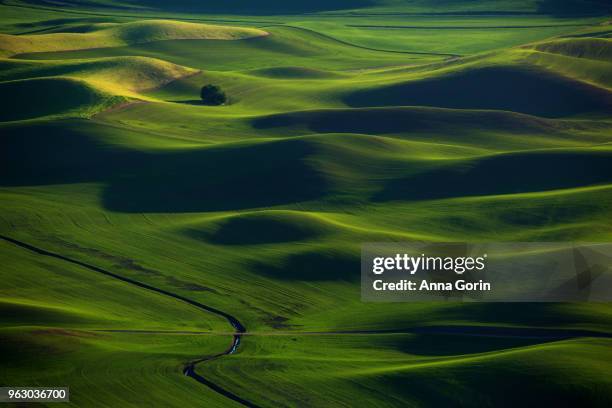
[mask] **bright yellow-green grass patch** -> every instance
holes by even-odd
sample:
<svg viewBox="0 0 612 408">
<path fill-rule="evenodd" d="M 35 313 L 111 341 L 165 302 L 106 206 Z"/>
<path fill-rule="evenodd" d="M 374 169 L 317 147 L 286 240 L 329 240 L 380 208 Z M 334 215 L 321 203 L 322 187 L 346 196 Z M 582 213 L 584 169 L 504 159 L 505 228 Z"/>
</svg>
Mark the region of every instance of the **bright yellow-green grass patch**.
<svg viewBox="0 0 612 408">
<path fill-rule="evenodd" d="M 238 40 L 268 35 L 265 31 L 257 29 L 183 22 L 164 20 L 148 20 L 117 24 L 105 23 L 97 26 L 97 30 L 84 33 L 57 33 L 34 35 L 14 35 L 0 34 L 0 51 L 5 57 L 24 53 L 74 50 L 94 48 L 117 47 L 133 44 L 141 44 L 155 41 L 185 39 L 230 40 Z"/>
<path fill-rule="evenodd" d="M 118 94 L 137 92 L 159 87 L 177 79 L 194 74 L 197 70 L 153 58 L 125 56 L 121 57 L 101 58 L 85 60 L 53 61 L 31 61 L 8 59 L 0 60 L 0 80 L 9 80 L 58 76 L 66 76 L 83 79 L 92 84 L 111 92 Z"/>
<path fill-rule="evenodd" d="M 605 38 L 561 38 L 528 45 L 514 51 L 515 55 L 521 58 L 526 62 L 544 67 L 570 77 L 608 89 L 612 89 L 612 50 L 612 40 Z"/>
</svg>

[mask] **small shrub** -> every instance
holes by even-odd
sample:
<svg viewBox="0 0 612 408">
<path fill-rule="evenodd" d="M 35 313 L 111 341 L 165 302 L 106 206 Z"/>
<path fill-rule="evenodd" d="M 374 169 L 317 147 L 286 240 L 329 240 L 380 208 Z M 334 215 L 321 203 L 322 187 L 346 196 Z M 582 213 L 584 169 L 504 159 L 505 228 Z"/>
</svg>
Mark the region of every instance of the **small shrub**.
<svg viewBox="0 0 612 408">
<path fill-rule="evenodd" d="M 209 84 L 202 87 L 201 92 L 201 97 L 203 104 L 207 105 L 216 106 L 225 104 L 227 101 L 227 97 L 225 93 L 218 85 Z"/>
</svg>

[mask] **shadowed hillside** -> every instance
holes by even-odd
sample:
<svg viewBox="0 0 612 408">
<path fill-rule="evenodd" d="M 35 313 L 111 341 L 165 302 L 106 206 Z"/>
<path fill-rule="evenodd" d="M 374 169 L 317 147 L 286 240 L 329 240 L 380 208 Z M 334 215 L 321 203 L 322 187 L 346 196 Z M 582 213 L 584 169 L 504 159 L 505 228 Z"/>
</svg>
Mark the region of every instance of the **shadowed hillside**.
<svg viewBox="0 0 612 408">
<path fill-rule="evenodd" d="M 425 200 L 464 196 L 495 195 L 552 190 L 612 182 L 611 152 L 602 152 L 574 152 L 528 153 L 500 155 L 471 162 L 466 162 L 421 173 L 417 175 L 391 181 L 373 198 L 380 201 L 398 200 Z"/>
<path fill-rule="evenodd" d="M 319 281 L 349 281 L 356 282 L 359 278 L 360 258 L 356 255 L 337 249 L 323 250 L 319 249 L 317 250 L 295 253 L 283 258 L 270 260 L 265 262 L 257 261 L 249 266 L 255 273 L 281 280 L 314 282 Z"/>
<path fill-rule="evenodd" d="M 344 99 L 347 104 L 354 107 L 399 105 L 408 106 L 432 106 L 462 109 L 491 109 L 512 111 L 547 117 L 561 117 L 593 112 L 608 113 L 612 110 L 612 95 L 607 91 L 594 86 L 576 81 L 542 69 L 509 66 L 507 67 L 489 67 L 462 71 L 444 76 L 397 84 L 350 93 Z"/>
<path fill-rule="evenodd" d="M 558 126 L 554 122 L 530 116 L 506 112 L 480 111 L 465 111 L 431 108 L 409 107 L 381 107 L 373 108 L 338 109 L 318 110 L 284 113 L 257 118 L 252 121 L 254 127 L 258 129 L 279 131 L 293 129 L 304 132 L 335 133 L 356 133 L 377 134 L 411 132 L 420 132 L 447 129 L 462 132 L 465 128 L 478 129 L 492 129 L 519 133 L 538 132 L 554 132 Z"/>
<path fill-rule="evenodd" d="M 118 103 L 125 102 L 124 98 L 104 93 L 92 87 L 84 81 L 61 77 L 57 78 L 32 79 L 4 82 L 0 82 L 0 121 L 15 121 L 64 114 L 69 114 L 73 116 L 88 116 Z"/>
<path fill-rule="evenodd" d="M 242 214 L 224 218 L 207 225 L 193 226 L 185 230 L 185 233 L 195 238 L 204 239 L 213 243 L 224 245 L 250 245 L 276 243 L 314 239 L 319 238 L 331 231 L 332 227 L 316 217 L 298 212 L 271 211 L 273 212 L 258 212 Z"/>
<path fill-rule="evenodd" d="M 313 144 L 300 140 L 293 140 L 163 152 L 146 152 L 109 145 L 90 135 L 112 132 L 112 128 L 74 121 L 69 129 L 65 124 L 22 126 L 18 125 L 4 130 L 5 135 L 1 141 L 5 156 L 0 183 L 6 185 L 42 185 L 100 181 L 108 183 L 102 202 L 109 209 L 126 212 L 185 212 L 239 209 L 291 203 L 321 197 L 327 191 L 327 181 L 307 159 L 313 154 Z M 56 150 L 56 154 L 48 155 L 49 148 Z M 7 153 L 22 152 L 23 156 Z"/>
</svg>

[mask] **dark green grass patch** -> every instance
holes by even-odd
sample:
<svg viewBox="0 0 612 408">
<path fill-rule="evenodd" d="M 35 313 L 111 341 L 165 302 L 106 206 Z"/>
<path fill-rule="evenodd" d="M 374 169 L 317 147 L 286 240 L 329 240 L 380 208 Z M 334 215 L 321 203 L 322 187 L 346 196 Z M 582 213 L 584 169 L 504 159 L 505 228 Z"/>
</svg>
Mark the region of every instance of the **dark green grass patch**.
<svg viewBox="0 0 612 408">
<path fill-rule="evenodd" d="M 312 79 L 335 78 L 341 76 L 334 72 L 315 69 L 314 68 L 292 67 L 276 67 L 274 68 L 267 68 L 249 71 L 246 73 L 253 75 L 272 78 L 291 79 Z"/>
<path fill-rule="evenodd" d="M 319 281 L 340 281 L 357 282 L 359 278 L 360 263 L 360 259 L 356 254 L 336 249 L 325 250 L 320 249 L 316 250 L 294 253 L 284 258 L 266 262 L 256 261 L 250 266 L 255 273 L 281 280 L 314 282 Z"/>
<path fill-rule="evenodd" d="M 273 211 L 275 212 L 257 212 L 234 215 L 213 222 L 209 225 L 188 228 L 185 232 L 189 235 L 198 238 L 204 239 L 216 244 L 227 245 L 249 245 L 279 243 L 314 239 L 321 237 L 331 228 L 316 217 L 294 212 Z"/>
<path fill-rule="evenodd" d="M 404 107 L 380 107 L 372 108 L 337 109 L 314 110 L 284 113 L 254 118 L 251 124 L 257 129 L 285 132 L 294 130 L 298 132 L 340 133 L 384 134 L 401 133 L 414 133 L 434 131 L 463 133 L 468 130 L 473 131 L 477 129 L 502 132 L 521 133 L 554 133 L 559 127 L 553 122 L 538 118 L 523 115 L 501 112 L 479 111 L 463 112 L 458 110 Z"/>
<path fill-rule="evenodd" d="M 612 155 L 607 152 L 567 152 L 560 151 L 548 153 L 520 153 L 494 156 L 471 162 L 465 162 L 443 167 L 408 177 L 390 181 L 381 192 L 374 196 L 374 200 L 385 201 L 401 199 L 426 200 L 452 197 L 508 194 L 559 189 L 609 183 L 612 179 Z"/>
<path fill-rule="evenodd" d="M 407 335 L 323 336 L 263 336 L 254 338 L 241 354 L 232 359 L 216 362 L 207 367 L 205 373 L 234 390 L 246 390 L 249 384 L 257 384 L 252 398 L 262 404 L 269 404 L 272 387 L 284 389 L 282 404 L 291 405 L 305 400 L 314 405 L 353 405 L 355 398 L 359 398 L 360 404 L 385 406 L 430 405 L 494 406 L 509 407 L 522 403 L 532 404 L 557 405 L 567 402 L 578 403 L 586 401 L 595 405 L 612 397 L 608 391 L 606 376 L 611 366 L 600 356 L 609 354 L 609 339 L 580 339 L 557 341 L 542 339 L 498 338 L 448 335 L 436 336 Z M 228 375 L 232 367 L 241 367 L 243 375 L 239 380 Z"/>
<path fill-rule="evenodd" d="M 240 144 L 217 148 L 206 148 L 152 153 L 110 145 L 86 132 L 81 125 L 99 131 L 101 126 L 75 122 L 67 129 L 60 123 L 54 125 L 16 126 L 8 129 L 2 140 L 3 152 L 28 151 L 32 143 L 37 147 L 23 156 L 7 155 L 3 165 L 5 169 L 1 178 L 3 185 L 33 185 L 100 181 L 109 184 L 103 196 L 103 204 L 111 209 L 127 212 L 186 212 L 259 207 L 308 200 L 324 195 L 327 189 L 327 180 L 306 160 L 313 152 L 313 145 L 302 140 L 292 140 L 270 143 Z M 46 153 L 51 146 L 59 150 L 60 154 L 50 156 Z"/>
<path fill-rule="evenodd" d="M 125 98 L 108 95 L 93 88 L 84 82 L 67 78 L 45 78 L 4 82 L 0 83 L 0 121 L 15 121 L 35 118 L 43 116 L 50 116 L 68 113 L 83 116 L 87 116 L 112 105 L 125 101 Z"/>
<path fill-rule="evenodd" d="M 464 71 L 445 76 L 398 84 L 350 93 L 344 98 L 347 104 L 354 107 L 403 105 L 414 106 L 418 105 L 465 109 L 492 109 L 512 111 L 547 117 L 560 117 L 592 112 L 607 114 L 612 110 L 612 95 L 606 90 L 572 80 L 541 69 L 512 67 L 489 67 Z"/>
<path fill-rule="evenodd" d="M 181 212 L 208 211 L 253 208 L 304 201 L 318 198 L 326 194 L 328 183 L 321 173 L 307 161 L 312 152 L 312 145 L 296 140 L 185 151 L 171 154 L 148 155 L 141 166 L 128 176 L 115 179 L 104 193 L 103 204 L 110 209 L 126 212 Z"/>
</svg>

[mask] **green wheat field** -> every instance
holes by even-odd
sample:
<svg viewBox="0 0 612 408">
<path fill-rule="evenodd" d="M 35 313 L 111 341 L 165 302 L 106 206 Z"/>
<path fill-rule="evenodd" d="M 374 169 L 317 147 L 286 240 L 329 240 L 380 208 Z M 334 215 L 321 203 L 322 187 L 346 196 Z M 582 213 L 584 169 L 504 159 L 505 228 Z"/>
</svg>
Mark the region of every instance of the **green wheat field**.
<svg viewBox="0 0 612 408">
<path fill-rule="evenodd" d="M 605 0 L 201 0 L 2 0 L 0 8 L 0 386 L 69 386 L 71 407 L 423 407 L 612 406 L 612 305 L 603 303 L 365 303 L 360 299 L 360 249 L 363 242 L 612 241 L 612 4 Z M 218 85 L 227 95 L 227 103 L 212 107 L 201 102 L 199 89 L 208 84 Z"/>
</svg>

